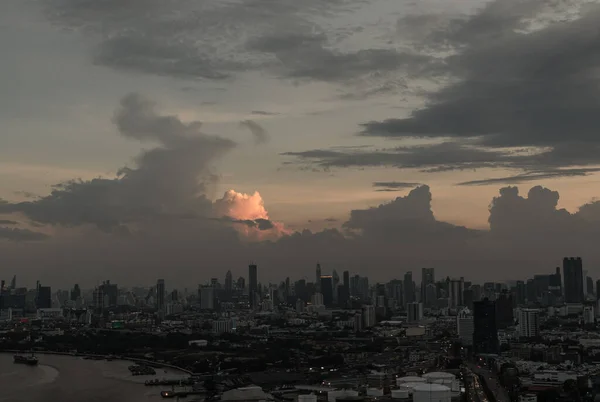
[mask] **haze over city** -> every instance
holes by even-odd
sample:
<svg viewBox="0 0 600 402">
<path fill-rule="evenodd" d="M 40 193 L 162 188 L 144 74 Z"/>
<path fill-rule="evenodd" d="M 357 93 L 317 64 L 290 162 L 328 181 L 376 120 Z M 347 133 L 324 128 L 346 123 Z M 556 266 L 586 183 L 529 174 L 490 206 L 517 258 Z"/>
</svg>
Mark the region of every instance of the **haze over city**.
<svg viewBox="0 0 600 402">
<path fill-rule="evenodd" d="M 582 256 L 588 272 L 597 277 L 600 212 L 599 189 L 600 154 L 598 73 L 600 5 L 591 0 L 403 1 L 395 0 L 163 1 L 4 0 L 0 6 L 0 44 L 5 62 L 0 65 L 0 261 L 7 278 L 16 272 L 23 283 L 33 285 L 38 279 L 51 286 L 70 277 L 87 286 L 108 278 L 124 285 L 163 278 L 175 287 L 221 276 L 230 269 L 236 277 L 246 273 L 249 261 L 257 262 L 261 281 L 311 277 L 318 261 L 325 270 L 366 274 L 375 280 L 401 277 L 405 271 L 434 266 L 439 276 L 464 276 L 474 281 L 520 279 L 538 273 L 551 272 L 565 256 Z"/>
</svg>

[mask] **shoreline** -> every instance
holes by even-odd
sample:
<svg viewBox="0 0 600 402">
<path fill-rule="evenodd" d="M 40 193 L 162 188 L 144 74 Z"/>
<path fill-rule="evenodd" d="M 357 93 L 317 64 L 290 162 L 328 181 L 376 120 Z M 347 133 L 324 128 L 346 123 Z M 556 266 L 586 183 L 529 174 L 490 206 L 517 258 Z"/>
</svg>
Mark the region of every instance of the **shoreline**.
<svg viewBox="0 0 600 402">
<path fill-rule="evenodd" d="M 105 359 L 110 358 L 114 360 L 129 361 L 136 363 L 142 363 L 146 364 L 174 370 L 190 375 L 194 375 L 194 373 L 184 368 L 166 363 L 157 362 L 151 360 L 122 356 L 117 357 L 112 355 L 104 355 L 88 353 L 72 353 L 68 352 L 46 351 L 34 351 L 35 354 L 41 354 L 65 356 L 78 357 L 92 357 Z M 0 350 L 0 353 L 17 354 L 30 353 L 20 350 Z"/>
</svg>

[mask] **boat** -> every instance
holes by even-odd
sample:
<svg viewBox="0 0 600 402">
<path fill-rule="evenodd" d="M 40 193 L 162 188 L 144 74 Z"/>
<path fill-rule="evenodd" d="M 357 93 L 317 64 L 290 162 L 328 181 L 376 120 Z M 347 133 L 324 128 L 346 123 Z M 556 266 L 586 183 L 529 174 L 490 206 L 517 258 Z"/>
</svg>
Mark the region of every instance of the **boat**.
<svg viewBox="0 0 600 402">
<path fill-rule="evenodd" d="M 32 353 L 30 356 L 16 355 L 14 355 L 14 363 L 20 364 L 24 364 L 33 366 L 38 364 L 38 359 Z"/>
</svg>

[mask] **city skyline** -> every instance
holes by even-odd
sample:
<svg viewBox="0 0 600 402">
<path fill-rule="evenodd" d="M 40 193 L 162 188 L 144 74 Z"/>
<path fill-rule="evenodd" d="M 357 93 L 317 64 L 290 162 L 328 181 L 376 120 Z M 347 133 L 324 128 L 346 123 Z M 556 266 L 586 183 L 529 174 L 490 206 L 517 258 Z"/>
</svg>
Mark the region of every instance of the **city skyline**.
<svg viewBox="0 0 600 402">
<path fill-rule="evenodd" d="M 310 276 L 315 260 L 340 271 L 367 272 L 375 279 L 433 266 L 441 275 L 497 280 L 548 271 L 564 255 L 581 255 L 594 278 L 600 261 L 596 239 L 600 237 L 599 143 L 596 131 L 600 99 L 595 80 L 595 29 L 600 18 L 600 5 L 581 0 L 563 2 L 500 0 L 396 2 L 387 0 L 305 1 L 280 0 L 276 8 L 266 1 L 216 3 L 200 1 L 101 3 L 60 0 L 25 1 L 9 0 L 0 5 L 2 37 L 10 62 L 0 67 L 2 135 L 0 142 L 0 252 L 3 267 L 28 282 L 52 283 L 57 277 L 82 277 L 87 283 L 98 283 L 108 277 L 119 283 L 132 283 L 142 275 L 175 283 L 231 271 L 237 276 L 251 260 L 258 262 L 266 281 L 283 270 L 289 276 Z"/>
</svg>

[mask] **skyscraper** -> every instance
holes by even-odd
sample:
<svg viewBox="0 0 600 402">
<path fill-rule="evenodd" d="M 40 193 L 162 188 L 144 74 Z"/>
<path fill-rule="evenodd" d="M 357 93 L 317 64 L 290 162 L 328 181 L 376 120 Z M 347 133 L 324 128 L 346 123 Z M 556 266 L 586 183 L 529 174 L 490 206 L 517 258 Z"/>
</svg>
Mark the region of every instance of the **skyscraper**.
<svg viewBox="0 0 600 402">
<path fill-rule="evenodd" d="M 495 302 L 490 301 L 487 297 L 484 300 L 473 303 L 474 307 L 473 317 L 474 321 L 473 344 L 475 354 L 482 353 L 488 353 L 493 354 L 498 353 L 499 348 L 498 341 L 498 336 L 496 322 L 496 309 Z"/>
<path fill-rule="evenodd" d="M 464 281 L 461 277 L 461 279 L 451 279 L 449 282 L 449 307 L 456 308 L 464 305 L 463 300 Z"/>
<path fill-rule="evenodd" d="M 320 284 L 321 292 L 323 296 L 323 304 L 327 307 L 331 307 L 333 303 L 333 280 L 332 276 L 326 275 L 320 276 Z"/>
<path fill-rule="evenodd" d="M 457 333 L 463 345 L 468 346 L 473 345 L 474 321 L 471 312 L 468 308 L 464 308 L 458 313 L 457 318 Z"/>
<path fill-rule="evenodd" d="M 225 277 L 225 281 L 224 285 L 225 291 L 225 298 L 228 302 L 231 298 L 233 289 L 233 281 L 232 274 L 230 270 L 228 270 Z"/>
<path fill-rule="evenodd" d="M 249 264 L 249 297 L 250 307 L 253 309 L 257 307 L 258 305 L 257 301 L 258 297 L 258 292 L 257 269 L 257 264 Z"/>
<path fill-rule="evenodd" d="M 422 268 L 421 296 L 421 301 L 426 307 L 430 307 L 433 301 L 428 299 L 427 290 L 427 286 L 430 284 L 435 284 L 435 279 L 434 268 Z"/>
<path fill-rule="evenodd" d="M 200 308 L 204 310 L 213 310 L 215 307 L 215 288 L 212 286 L 205 286 L 200 288 Z"/>
<path fill-rule="evenodd" d="M 404 276 L 404 282 L 403 280 L 404 290 L 404 305 L 407 306 L 409 302 L 410 303 L 414 302 L 415 300 L 414 289 L 414 283 L 412 277 L 412 271 L 407 271 Z"/>
<path fill-rule="evenodd" d="M 539 336 L 539 329 L 540 325 L 539 318 L 539 311 L 536 309 L 528 309 L 524 308 L 519 310 L 518 317 L 519 324 L 518 325 L 519 333 L 519 337 L 526 338 L 530 338 Z"/>
<path fill-rule="evenodd" d="M 407 304 L 407 322 L 409 323 L 413 323 L 421 321 L 423 318 L 423 307 L 422 303 L 418 302 L 412 302 Z"/>
<path fill-rule="evenodd" d="M 16 289 L 16 275 L 14 275 L 11 281 L 10 288 L 12 290 Z"/>
<path fill-rule="evenodd" d="M 321 269 L 321 267 L 319 263 L 317 263 L 316 268 L 315 287 L 315 291 L 319 293 L 321 293 L 321 288 L 320 290 L 321 282 L 320 284 L 322 274 Z"/>
<path fill-rule="evenodd" d="M 51 308 L 52 306 L 52 298 L 51 287 L 49 286 L 41 286 L 41 284 L 38 288 L 36 306 L 38 308 Z"/>
<path fill-rule="evenodd" d="M 157 280 L 156 291 L 156 308 L 159 313 L 164 312 L 165 306 L 165 283 L 164 279 L 159 279 Z"/>
<path fill-rule="evenodd" d="M 76 301 L 81 295 L 81 290 L 78 284 L 75 284 L 72 290 L 71 291 L 70 299 L 73 301 Z"/>
<path fill-rule="evenodd" d="M 565 300 L 566 303 L 582 303 L 584 299 L 583 278 L 583 273 L 582 260 L 580 257 L 574 258 L 573 257 L 569 258 L 565 257 L 563 260 L 564 288 Z"/>
</svg>

